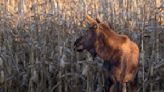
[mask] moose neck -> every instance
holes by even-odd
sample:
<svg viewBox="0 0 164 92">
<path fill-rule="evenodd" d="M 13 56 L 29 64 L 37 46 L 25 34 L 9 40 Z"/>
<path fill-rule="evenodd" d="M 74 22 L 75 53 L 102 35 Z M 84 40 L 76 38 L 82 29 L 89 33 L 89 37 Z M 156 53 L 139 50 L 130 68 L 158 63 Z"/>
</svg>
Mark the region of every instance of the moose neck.
<svg viewBox="0 0 164 92">
<path fill-rule="evenodd" d="M 107 24 L 102 24 L 104 23 L 100 24 L 98 29 L 97 30 L 97 38 L 95 46 L 96 47 L 96 51 L 98 55 L 99 56 L 105 60 L 108 60 L 113 58 L 112 56 L 112 52 L 113 54 L 117 48 L 118 47 L 120 43 L 120 39 L 122 39 L 118 36 L 120 35 L 116 33 L 111 29 L 109 28 Z"/>
</svg>

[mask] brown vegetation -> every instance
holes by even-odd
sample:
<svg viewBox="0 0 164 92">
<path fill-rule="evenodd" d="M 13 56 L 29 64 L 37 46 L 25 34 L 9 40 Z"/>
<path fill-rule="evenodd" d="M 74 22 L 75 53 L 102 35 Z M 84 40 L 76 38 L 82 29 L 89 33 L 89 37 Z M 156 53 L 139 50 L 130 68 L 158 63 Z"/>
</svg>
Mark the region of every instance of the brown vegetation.
<svg viewBox="0 0 164 92">
<path fill-rule="evenodd" d="M 141 66 L 139 69 L 138 84 L 139 82 L 138 90 L 139 92 L 143 91 L 152 92 L 163 91 L 164 87 L 163 83 L 164 73 L 163 69 L 164 65 L 163 63 L 164 59 L 164 45 L 163 38 L 164 40 L 163 23 L 163 0 L 114 0 L 116 1 L 110 0 L 0 0 L 0 91 L 3 92 L 69 92 L 79 92 L 79 88 L 83 92 L 94 92 L 93 90 L 100 92 L 102 89 L 104 81 L 101 68 L 102 63 L 100 58 L 95 58 L 93 63 L 90 54 L 80 54 L 73 51 L 73 43 L 77 37 L 82 34 L 84 17 L 87 13 L 93 17 L 98 16 L 109 23 L 114 30 L 121 34 L 126 34 L 138 44 L 141 52 L 140 56 Z"/>
</svg>

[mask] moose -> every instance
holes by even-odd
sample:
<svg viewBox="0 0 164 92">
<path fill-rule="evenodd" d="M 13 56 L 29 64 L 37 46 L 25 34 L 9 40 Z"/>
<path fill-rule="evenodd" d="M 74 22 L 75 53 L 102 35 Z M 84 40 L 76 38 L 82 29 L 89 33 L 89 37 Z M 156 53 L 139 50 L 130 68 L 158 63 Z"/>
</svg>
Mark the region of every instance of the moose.
<svg viewBox="0 0 164 92">
<path fill-rule="evenodd" d="M 104 69 L 105 79 L 105 84 L 104 91 L 107 92 L 111 92 L 113 91 L 112 87 L 114 87 L 114 91 L 117 92 L 123 92 L 127 89 L 126 88 L 124 85 L 127 83 L 130 83 L 130 86 L 131 92 L 136 92 L 136 78 L 138 70 L 138 65 L 139 65 L 138 61 L 139 55 L 139 49 L 136 43 L 131 40 L 130 39 L 129 37 L 125 35 L 121 35 L 113 31 L 113 29 L 105 22 L 100 21 L 98 18 L 94 19 L 87 15 L 85 19 L 85 20 L 89 25 L 89 26 L 86 31 L 86 34 L 80 37 L 75 41 L 74 46 L 74 50 L 78 51 L 76 52 L 81 52 L 85 50 L 87 50 L 93 57 L 94 59 L 97 55 L 98 56 L 104 60 L 103 69 Z"/>
</svg>

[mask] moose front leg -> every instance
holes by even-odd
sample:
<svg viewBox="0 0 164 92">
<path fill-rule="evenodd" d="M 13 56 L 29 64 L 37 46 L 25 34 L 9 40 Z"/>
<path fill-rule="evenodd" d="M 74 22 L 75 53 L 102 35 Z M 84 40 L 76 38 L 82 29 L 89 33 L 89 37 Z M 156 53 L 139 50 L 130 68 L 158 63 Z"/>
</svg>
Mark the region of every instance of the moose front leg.
<svg viewBox="0 0 164 92">
<path fill-rule="evenodd" d="M 111 67 L 112 67 L 110 63 L 106 61 L 104 61 L 103 66 L 104 80 L 104 91 L 102 92 L 112 92 L 111 89 L 114 83 L 112 79 Z"/>
<path fill-rule="evenodd" d="M 104 91 L 102 92 L 111 92 L 111 89 L 113 84 L 112 80 L 108 77 L 109 78 L 105 78 L 104 87 Z"/>
</svg>

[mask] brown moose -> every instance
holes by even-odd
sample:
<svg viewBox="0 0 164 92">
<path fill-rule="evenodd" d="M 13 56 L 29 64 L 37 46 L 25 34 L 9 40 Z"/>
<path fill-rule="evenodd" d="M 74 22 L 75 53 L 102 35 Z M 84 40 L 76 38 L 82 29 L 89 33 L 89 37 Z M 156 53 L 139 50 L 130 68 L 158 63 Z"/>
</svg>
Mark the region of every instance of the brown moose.
<svg viewBox="0 0 164 92">
<path fill-rule="evenodd" d="M 129 82 L 131 87 L 131 91 L 134 92 L 136 91 L 136 83 L 135 78 L 137 73 L 138 67 L 138 63 L 139 51 L 138 46 L 125 35 L 122 35 L 118 34 L 111 29 L 105 22 L 101 22 L 98 18 L 95 20 L 90 17 L 91 16 L 86 16 L 86 20 L 85 21 L 89 23 L 90 26 L 87 31 L 86 29 L 86 34 L 77 39 L 74 44 L 75 50 L 80 52 L 84 50 L 86 50 L 90 52 L 93 57 L 98 56 L 104 60 L 104 62 L 103 66 L 105 74 L 105 92 L 110 92 L 112 91 L 112 87 L 114 84 L 114 88 L 115 92 L 123 92 L 125 88 L 124 84 L 125 85 L 128 81 Z"/>
</svg>

